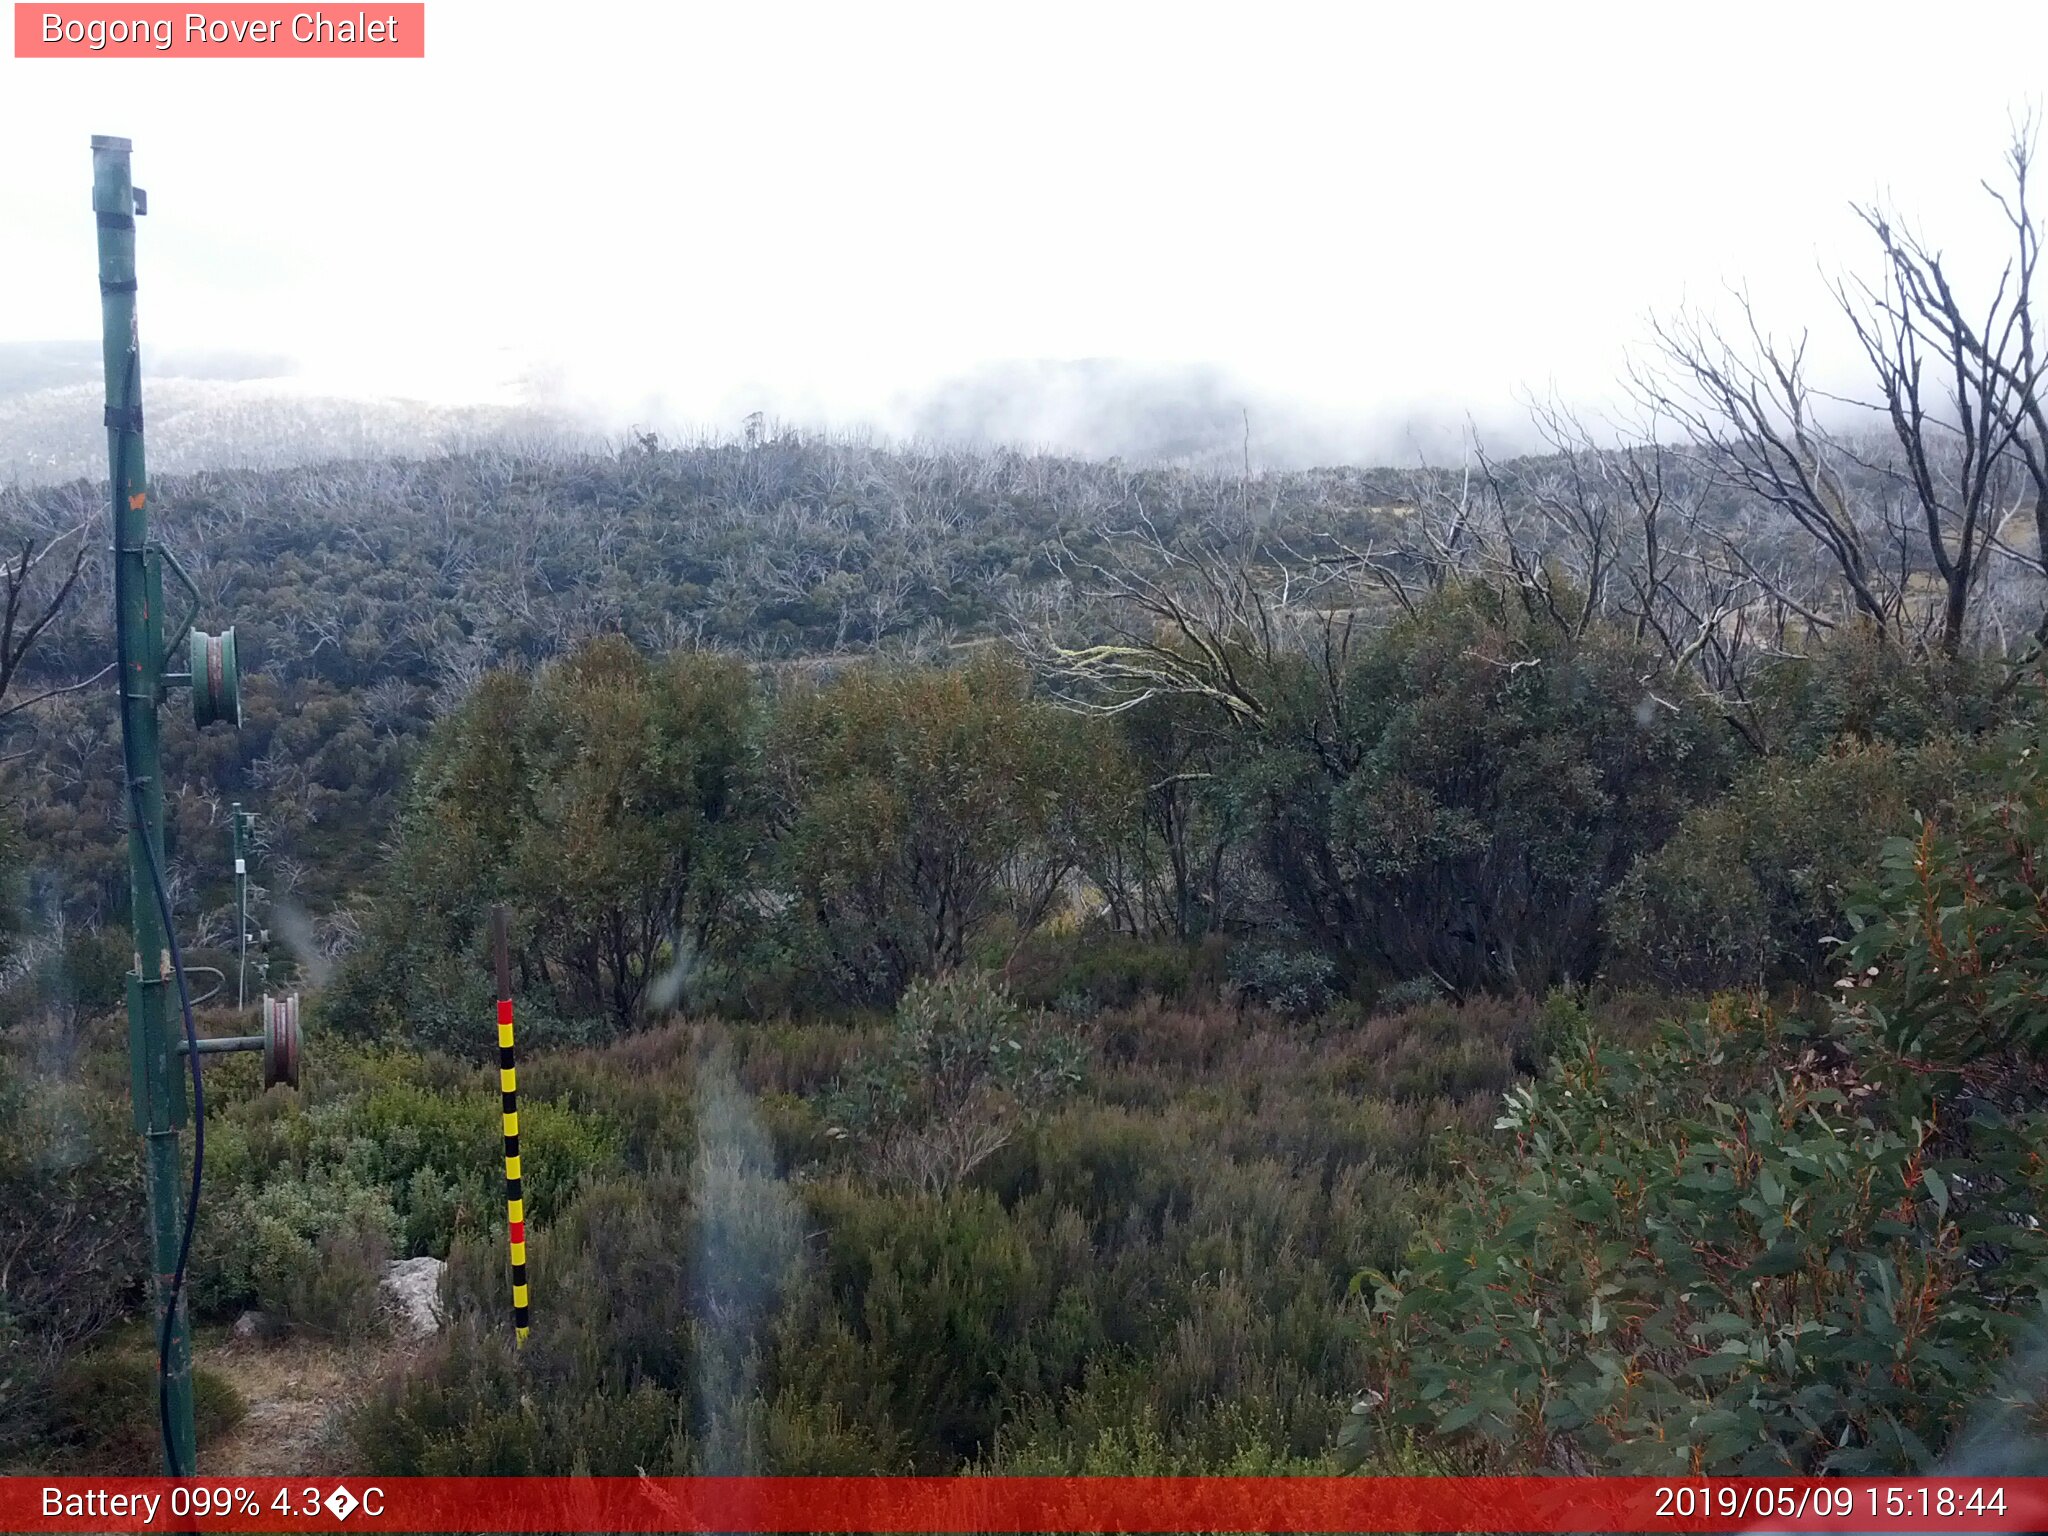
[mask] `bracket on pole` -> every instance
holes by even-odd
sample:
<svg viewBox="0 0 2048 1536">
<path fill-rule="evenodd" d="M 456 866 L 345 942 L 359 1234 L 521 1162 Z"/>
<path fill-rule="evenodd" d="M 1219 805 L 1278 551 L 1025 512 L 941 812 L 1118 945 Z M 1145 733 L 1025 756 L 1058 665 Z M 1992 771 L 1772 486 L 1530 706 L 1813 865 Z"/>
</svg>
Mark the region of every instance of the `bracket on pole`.
<svg viewBox="0 0 2048 1536">
<path fill-rule="evenodd" d="M 262 1052 L 264 1088 L 281 1085 L 295 1089 L 299 1087 L 300 1042 L 299 995 L 294 993 L 280 998 L 265 996 L 263 1000 L 263 1034 L 251 1036 L 203 1038 L 197 1041 L 198 1052 L 203 1055 L 258 1051 Z M 190 1049 L 186 1042 L 178 1041 L 176 1049 L 180 1055 L 190 1055 Z"/>
</svg>

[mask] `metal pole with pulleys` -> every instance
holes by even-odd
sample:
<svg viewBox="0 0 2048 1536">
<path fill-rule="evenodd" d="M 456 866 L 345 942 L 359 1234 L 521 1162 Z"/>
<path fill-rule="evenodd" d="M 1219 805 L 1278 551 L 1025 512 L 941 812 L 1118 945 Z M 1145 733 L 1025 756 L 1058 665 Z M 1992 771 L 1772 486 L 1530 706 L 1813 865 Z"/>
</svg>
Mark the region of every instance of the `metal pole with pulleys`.
<svg viewBox="0 0 2048 1536">
<path fill-rule="evenodd" d="M 136 295 L 135 215 L 146 211 L 146 196 L 132 186 L 129 140 L 97 136 L 92 141 L 106 392 L 105 408 L 114 542 L 116 620 L 135 969 L 127 981 L 132 1097 L 136 1125 L 144 1139 L 158 1330 L 166 1341 L 161 1371 L 166 1465 L 172 1476 L 195 1471 L 189 1328 L 183 1295 L 173 1295 L 181 1232 L 179 1125 L 186 1119 L 182 1079 L 176 1072 L 165 991 L 172 970 L 166 932 L 154 891 L 152 849 L 161 847 L 162 801 L 157 712 L 162 683 L 160 566 L 150 558 Z"/>
<path fill-rule="evenodd" d="M 199 1056 L 217 1051 L 264 1049 L 266 1082 L 297 1082 L 299 1043 L 296 999 L 265 1021 L 265 1035 L 206 1042 L 197 1037 L 170 911 L 163 845 L 163 801 L 158 712 L 170 685 L 191 685 L 195 724 L 241 723 L 238 673 L 231 629 L 216 637 L 192 630 L 201 596 L 172 554 L 149 540 L 135 256 L 135 217 L 146 213 L 146 195 L 132 185 L 130 140 L 96 135 L 92 140 L 106 395 L 105 406 L 114 548 L 114 593 L 135 968 L 126 981 L 135 1127 L 144 1139 L 159 1354 L 159 1406 L 166 1470 L 175 1477 L 196 1473 L 189 1329 L 183 1283 L 203 1152 L 203 1112 L 194 1118 L 194 1180 L 181 1188 L 180 1132 L 188 1120 L 187 1072 L 197 1092 Z M 175 625 L 166 623 L 163 591 L 166 572 L 179 584 L 190 604 Z M 168 664 L 190 635 L 188 670 L 173 672 Z"/>
</svg>

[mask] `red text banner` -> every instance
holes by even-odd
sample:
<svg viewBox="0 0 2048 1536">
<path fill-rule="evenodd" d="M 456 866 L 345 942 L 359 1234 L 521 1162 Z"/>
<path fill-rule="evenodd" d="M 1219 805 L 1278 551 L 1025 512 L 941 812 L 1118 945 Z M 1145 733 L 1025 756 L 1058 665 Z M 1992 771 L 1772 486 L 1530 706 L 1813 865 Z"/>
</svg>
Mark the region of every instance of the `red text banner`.
<svg viewBox="0 0 2048 1536">
<path fill-rule="evenodd" d="M 875 1533 L 1178 1532 L 2019 1532 L 2048 1530 L 2048 1478 L 1981 1479 L 1301 1478 L 755 1478 L 108 1479 L 0 1478 L 0 1532 L 282 1532 L 286 1531 Z"/>
<path fill-rule="evenodd" d="M 425 57 L 425 5 L 421 3 L 321 6 L 236 3 L 190 5 L 22 3 L 14 3 L 14 53 L 17 58 L 417 58 Z"/>
</svg>

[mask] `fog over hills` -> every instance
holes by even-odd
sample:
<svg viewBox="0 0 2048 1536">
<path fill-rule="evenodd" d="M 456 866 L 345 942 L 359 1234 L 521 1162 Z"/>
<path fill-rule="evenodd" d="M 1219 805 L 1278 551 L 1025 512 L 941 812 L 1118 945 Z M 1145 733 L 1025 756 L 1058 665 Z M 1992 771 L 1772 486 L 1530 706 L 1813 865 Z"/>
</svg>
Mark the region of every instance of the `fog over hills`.
<svg viewBox="0 0 2048 1536">
<path fill-rule="evenodd" d="M 0 342 L 0 397 L 11 397 L 41 390 L 102 382 L 102 356 L 99 343 L 82 341 L 56 342 Z M 277 380 L 291 377 L 296 370 L 288 358 L 229 351 L 200 351 L 170 348 L 151 360 L 154 367 L 170 377 L 194 380 L 223 381 Z"/>
<path fill-rule="evenodd" d="M 756 411 L 769 423 L 931 443 L 1035 448 L 1138 465 L 1169 464 L 1232 473 L 1248 462 L 1256 469 L 1292 469 L 1331 464 L 1394 463 L 1456 454 L 1468 422 L 1450 407 L 1416 409 L 1403 419 L 1363 420 L 1247 384 L 1214 367 L 1134 364 L 1111 359 L 994 361 L 854 415 L 767 393 L 728 395 L 716 418 L 669 409 L 658 394 L 635 409 L 574 393 L 535 392 L 522 403 L 425 401 L 332 386 L 281 356 L 168 349 L 144 355 L 150 467 L 159 474 L 228 467 L 279 467 L 328 459 L 427 455 L 494 440 L 580 442 L 652 430 L 672 440 L 734 439 Z M 101 361 L 97 344 L 82 341 L 0 344 L 0 485 L 45 483 L 104 474 Z M 1489 442 L 1511 447 L 1527 433 L 1524 423 L 1479 422 Z"/>
<path fill-rule="evenodd" d="M 950 442 L 979 442 L 1040 446 L 1092 458 L 1236 471 L 1248 460 L 1255 469 L 1287 470 L 1331 465 L 1405 462 L 1457 452 L 1467 419 L 1449 404 L 1417 404 L 1397 416 L 1360 417 L 1248 384 L 1215 367 L 1142 365 L 1107 359 L 1015 361 L 989 364 L 902 403 L 896 425 L 906 436 Z M 1521 443 L 1528 434 L 1527 422 L 1479 422 L 1489 441 Z"/>
<path fill-rule="evenodd" d="M 326 393 L 293 373 L 287 360 L 242 354 L 168 351 L 146 359 L 144 394 L 150 469 L 159 474 L 228 467 L 279 467 L 330 459 L 423 455 L 505 436 L 530 440 L 569 432 L 573 424 L 535 411 L 497 407 L 455 407 L 395 399 L 360 398 Z M 105 476 L 104 390 L 98 346 L 83 342 L 0 345 L 0 485 L 44 483 Z"/>
</svg>

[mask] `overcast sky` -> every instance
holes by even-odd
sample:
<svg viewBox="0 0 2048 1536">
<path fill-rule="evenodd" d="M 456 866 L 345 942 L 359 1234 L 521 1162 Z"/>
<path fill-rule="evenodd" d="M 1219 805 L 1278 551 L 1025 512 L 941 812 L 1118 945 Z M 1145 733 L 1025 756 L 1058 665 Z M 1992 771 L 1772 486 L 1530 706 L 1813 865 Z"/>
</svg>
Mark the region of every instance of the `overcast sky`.
<svg viewBox="0 0 2048 1536">
<path fill-rule="evenodd" d="M 97 333 L 88 137 L 132 136 L 137 181 L 152 194 L 141 254 L 145 343 L 290 353 L 320 386 L 465 402 L 536 389 L 625 418 L 731 424 L 748 409 L 887 424 L 893 401 L 992 360 L 1097 358 L 1216 366 L 1256 388 L 1369 419 L 1430 410 L 1502 412 L 1517 385 L 1601 397 L 1648 313 L 1746 278 L 1766 314 L 1790 324 L 1825 317 L 1817 268 L 1865 256 L 1847 201 L 1888 193 L 1954 251 L 1994 254 L 1999 227 L 1975 180 L 1997 172 L 2010 114 L 2044 89 L 2048 6 L 1244 4 L 942 4 L 429 0 L 425 61 L 0 61 L 0 341 L 90 337 Z"/>
</svg>

